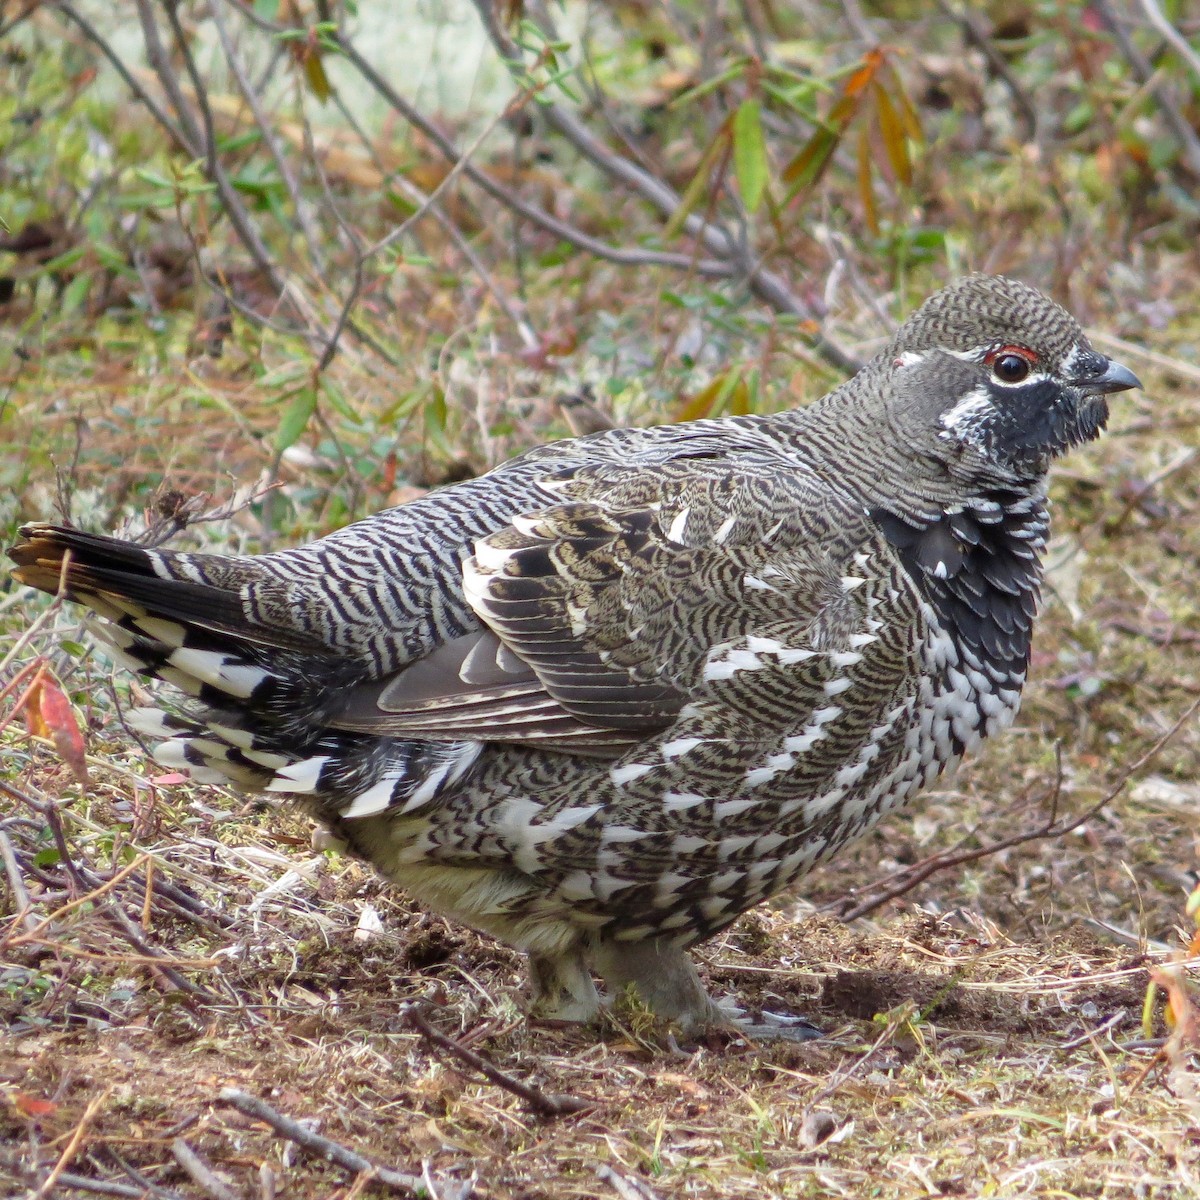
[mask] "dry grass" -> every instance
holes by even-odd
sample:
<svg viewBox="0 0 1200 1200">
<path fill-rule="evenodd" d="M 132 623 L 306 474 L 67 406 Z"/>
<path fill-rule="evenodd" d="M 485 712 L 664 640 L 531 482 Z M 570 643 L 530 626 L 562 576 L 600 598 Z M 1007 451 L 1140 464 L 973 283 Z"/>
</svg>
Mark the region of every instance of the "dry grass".
<svg viewBox="0 0 1200 1200">
<path fill-rule="evenodd" d="M 50 853 L 28 880 L 36 918 L 84 898 L 33 931 L 14 919 L 4 949 L 3 1170 L 25 1183 L 45 1176 L 90 1111 L 66 1174 L 129 1181 L 119 1162 L 183 1196 L 207 1194 L 178 1167 L 170 1143 L 179 1135 L 242 1195 L 256 1194 L 270 1175 L 289 1195 L 341 1195 L 382 1186 L 289 1150 L 280 1137 L 217 1100 L 223 1086 L 252 1093 L 382 1164 L 429 1177 L 429 1194 L 496 1196 L 1174 1196 L 1200 1181 L 1195 1103 L 1181 1074 L 1139 1032 L 1154 945 L 1176 946 L 1195 859 L 1198 723 L 1190 722 L 1100 815 L 1066 838 L 1035 842 L 935 875 L 867 920 L 848 925 L 787 903 L 751 914 L 701 954 L 711 984 L 754 1005 L 807 1013 L 828 1032 L 820 1043 L 760 1045 L 722 1040 L 680 1050 L 641 1013 L 624 1011 L 598 1033 L 530 1026 L 522 1020 L 517 956 L 408 906 L 360 865 L 313 850 L 303 821 L 220 792 L 158 777 L 120 728 L 115 703 L 126 687 L 95 659 L 55 656 L 56 638 L 74 635 L 72 613 L 36 641 L 55 661 L 89 731 L 91 788 L 85 795 L 51 748 L 8 725 L 4 778 L 24 794 L 58 806 L 72 859 L 85 874 L 73 883 Z M 942 789 L 810 878 L 803 891 L 813 905 L 835 908 L 893 871 L 962 842 L 974 846 L 1041 823 L 1054 783 L 1054 745 L 1062 745 L 1061 812 L 1077 812 L 1100 797 L 1200 693 L 1200 626 L 1191 589 L 1200 552 L 1195 474 L 1180 469 L 1143 488 L 1195 435 L 1200 406 L 1152 368 L 1146 397 L 1121 404 L 1111 436 L 1073 459 L 1056 481 L 1060 550 L 1022 723 Z M 151 414 L 165 426 L 180 395 L 157 380 L 121 391 L 129 424 L 87 449 L 123 461 L 127 473 L 254 472 L 255 448 L 242 431 L 267 393 L 239 394 L 239 418 L 208 419 L 203 441 L 134 436 Z M 588 1101 L 586 1111 L 551 1119 L 433 1048 L 403 1021 L 404 1006 L 420 999 L 434 1022 L 514 1077 Z M 23 847 L 49 849 L 42 819 L 8 796 L 9 836 Z M 4 605 L 8 645 L 21 633 L 27 599 L 14 594 Z M 355 936 L 365 908 L 380 914 L 382 933 Z M 35 405 L 10 414 L 45 438 Z M 86 901 L 99 881 L 134 866 L 115 887 Z M 133 922 L 141 947 L 112 918 L 114 904 Z M 299 466 L 291 485 L 302 495 L 313 482 Z M 93 379 L 81 407 L 103 394 Z"/>
<path fill-rule="evenodd" d="M 12 589 L 0 596 L 1 689 L 38 652 L 50 660 L 88 735 L 90 785 L 84 791 L 49 742 L 26 733 L 14 693 L 0 700 L 0 829 L 16 857 L 0 884 L 0 1194 L 78 1194 L 104 1180 L 122 1195 L 353 1197 L 386 1193 L 388 1184 L 304 1153 L 219 1097 L 232 1086 L 378 1163 L 419 1178 L 427 1196 L 532 1200 L 580 1197 L 1174 1197 L 1200 1193 L 1200 1094 L 1187 1024 L 1169 1040 L 1160 999 L 1141 1029 L 1151 968 L 1187 944 L 1200 828 L 1200 720 L 1193 716 L 1150 760 L 1131 770 L 1200 697 L 1200 304 L 1194 216 L 1159 193 L 1140 210 L 1151 169 L 1060 146 L 1056 156 L 1011 153 L 999 136 L 966 120 L 922 158 L 923 220 L 946 230 L 945 259 L 1052 285 L 1091 326 L 1136 345 L 1118 355 L 1144 378 L 1145 393 L 1117 397 L 1112 431 L 1056 472 L 1053 567 L 1020 724 L 944 785 L 807 879 L 798 895 L 752 913 L 698 955 L 712 988 L 755 1006 L 807 1014 L 827 1032 L 820 1042 L 757 1044 L 722 1038 L 688 1046 L 626 1004 L 597 1031 L 528 1025 L 522 1017 L 521 964 L 516 954 L 413 908 L 359 864 L 314 847 L 307 824 L 290 811 L 160 774 L 120 724 L 131 686 L 85 647 L 74 612 L 58 611 L 24 644 L 42 602 Z M 47 279 L 0 310 L 0 378 L 0 535 L 62 508 L 87 527 L 112 530 L 202 494 L 237 514 L 187 530 L 193 546 L 254 549 L 294 543 L 569 430 L 553 396 L 588 381 L 619 421 L 671 420 L 731 360 L 762 371 L 762 408 L 807 403 L 832 381 L 791 336 L 748 308 L 705 309 L 700 284 L 648 270 L 627 275 L 579 257 L 527 271 L 520 292 L 559 354 L 534 362 L 469 280 L 471 267 L 437 244 L 429 268 L 408 264 L 393 277 L 392 366 L 349 347 L 325 376 L 331 386 L 304 437 L 280 456 L 273 445 L 288 398 L 313 365 L 294 341 L 237 326 L 220 359 L 195 354 L 189 300 L 146 330 L 135 312 L 57 315 Z M 944 261 L 905 268 L 859 230 L 828 332 L 850 352 L 869 353 L 884 325 L 951 269 Z M 1083 811 L 1125 782 L 1105 808 L 1067 836 L 1029 841 L 932 874 L 861 920 L 837 920 L 891 879 L 936 855 L 972 849 Z M 539 1094 L 578 1097 L 586 1106 L 553 1118 L 434 1045 L 405 1018 L 417 1002 L 431 1023 Z M 820 293 L 828 249 L 801 229 L 785 262 L 794 283 Z M 562 200 L 614 235 L 641 236 L 632 204 L 614 212 L 564 186 Z M 505 236 L 478 239 L 492 270 L 518 293 Z M 835 227 L 856 203 L 832 181 L 821 203 Z M 1052 196 L 1079 187 L 1091 198 L 1065 212 Z M 202 1158 L 211 1174 L 182 1165 L 177 1139 Z"/>
</svg>

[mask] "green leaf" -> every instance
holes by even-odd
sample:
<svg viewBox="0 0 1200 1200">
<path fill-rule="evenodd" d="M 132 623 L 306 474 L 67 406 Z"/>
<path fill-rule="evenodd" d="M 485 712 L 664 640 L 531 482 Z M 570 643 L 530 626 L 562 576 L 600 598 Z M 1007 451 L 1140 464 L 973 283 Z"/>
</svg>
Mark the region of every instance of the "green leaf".
<svg viewBox="0 0 1200 1200">
<path fill-rule="evenodd" d="M 752 214 L 759 208 L 769 179 L 770 167 L 762 127 L 760 102 L 756 99 L 746 99 L 735 112 L 732 128 L 734 169 L 745 208 Z"/>
<path fill-rule="evenodd" d="M 360 419 L 340 388 L 323 375 L 320 383 L 321 391 L 334 409 L 344 418 L 352 422 L 358 422 Z"/>
<path fill-rule="evenodd" d="M 884 87 L 877 80 L 873 89 L 875 98 L 881 136 L 891 166 L 897 180 L 905 186 L 910 186 L 912 181 L 912 168 L 904 126 Z"/>
<path fill-rule="evenodd" d="M 662 241 L 668 242 L 674 239 L 681 231 L 687 218 L 707 195 L 714 161 L 728 154 L 731 134 L 730 126 L 727 121 L 719 129 L 704 154 L 693 177 L 680 200 L 679 206 L 669 219 L 662 232 Z"/>
<path fill-rule="evenodd" d="M 317 407 L 317 394 L 311 387 L 304 387 L 296 392 L 291 402 L 283 415 L 277 428 L 274 442 L 276 451 L 281 453 L 295 443 L 300 437 Z"/>
<path fill-rule="evenodd" d="M 91 275 L 87 273 L 82 273 L 71 280 L 70 284 L 64 289 L 61 299 L 61 308 L 64 313 L 71 313 L 79 310 L 82 306 L 91 284 Z"/>
<path fill-rule="evenodd" d="M 858 158 L 857 180 L 859 196 L 862 204 L 867 225 L 872 234 L 878 236 L 880 229 L 872 182 L 872 172 L 869 133 L 868 127 L 864 125 L 859 134 L 857 160 Z"/>
<path fill-rule="evenodd" d="M 73 265 L 82 259 L 87 251 L 87 245 L 80 243 L 42 264 L 39 269 L 41 274 L 46 275 L 55 273 Z"/>
</svg>

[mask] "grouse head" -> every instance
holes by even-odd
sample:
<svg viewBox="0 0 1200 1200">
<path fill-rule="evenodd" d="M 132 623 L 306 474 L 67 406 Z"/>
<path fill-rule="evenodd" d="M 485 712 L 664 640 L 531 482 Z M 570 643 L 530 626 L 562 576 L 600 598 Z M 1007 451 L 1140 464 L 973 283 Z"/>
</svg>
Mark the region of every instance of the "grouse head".
<svg viewBox="0 0 1200 1200">
<path fill-rule="evenodd" d="M 1133 372 L 1095 350 L 1074 318 L 1062 307 L 1032 287 L 1002 276 L 970 275 L 931 297 L 904 323 L 878 365 L 890 375 L 888 418 L 919 452 L 933 437 L 930 453 L 949 464 L 952 473 L 1001 482 L 1033 479 L 1043 474 L 1052 459 L 1101 433 L 1108 416 L 1107 394 L 1141 386 Z"/>
</svg>

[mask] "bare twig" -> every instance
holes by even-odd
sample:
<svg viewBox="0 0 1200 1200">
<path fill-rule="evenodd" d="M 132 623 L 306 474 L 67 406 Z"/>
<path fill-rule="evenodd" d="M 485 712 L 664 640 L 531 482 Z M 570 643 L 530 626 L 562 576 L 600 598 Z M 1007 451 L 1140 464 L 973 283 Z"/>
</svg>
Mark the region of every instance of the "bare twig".
<svg viewBox="0 0 1200 1200">
<path fill-rule="evenodd" d="M 1141 6 L 1151 24 L 1196 76 L 1200 79 L 1200 57 L 1187 41 L 1165 16 L 1156 0 L 1140 0 Z"/>
<path fill-rule="evenodd" d="M 140 83 L 120 58 L 107 40 L 71 3 L 58 3 L 58 10 L 81 30 L 86 38 L 93 43 L 108 61 L 135 97 L 140 102 L 174 142 L 188 154 L 195 154 L 192 144 L 180 126 L 176 124 L 158 102 Z"/>
<path fill-rule="evenodd" d="M 30 899 L 10 840 L 6 832 L 0 831 L 0 857 L 3 861 L 6 876 L 13 895 L 14 924 L 24 925 L 27 930 L 35 930 L 38 926 L 38 920 L 31 910 Z"/>
<path fill-rule="evenodd" d="M 574 112 L 559 104 L 544 100 L 538 109 L 548 124 L 604 173 L 651 204 L 668 221 L 680 210 L 681 198 L 673 188 L 635 162 L 609 149 L 595 137 Z M 688 214 L 681 228 L 699 240 L 725 267 L 723 274 L 729 278 L 743 277 L 750 292 L 777 311 L 813 322 L 814 314 L 788 286 L 785 281 L 756 262 L 744 238 L 706 216 Z M 487 34 L 513 77 L 520 82 L 526 75 L 524 57 L 501 25 L 491 0 L 473 0 Z M 862 365 L 823 336 L 811 336 L 811 346 L 826 362 L 849 374 Z M 697 261 L 694 268 L 703 275 L 707 273 Z"/>
<path fill-rule="evenodd" d="M 1175 735 L 1200 709 L 1200 698 L 1197 698 L 1162 736 L 1122 774 L 1116 783 L 1095 803 L 1076 816 L 1061 823 L 1057 822 L 1057 805 L 1061 787 L 1061 760 L 1058 764 L 1058 775 L 1051 797 L 1051 811 L 1046 821 L 1036 828 L 968 850 L 941 852 L 891 875 L 892 884 L 884 886 L 846 911 L 839 911 L 845 897 L 821 907 L 823 911 L 836 911 L 842 920 L 851 921 L 868 914 L 887 902 L 904 894 L 937 872 L 984 858 L 1028 842 L 1058 838 L 1074 830 L 1095 817 L 1124 790 L 1135 775 L 1154 759 Z"/>
<path fill-rule="evenodd" d="M 112 1181 L 94 1179 L 64 1171 L 59 1174 L 57 1181 L 62 1187 L 102 1195 L 129 1197 L 139 1200 L 146 1197 L 148 1188 L 124 1184 Z"/>
<path fill-rule="evenodd" d="M 1172 132 L 1182 147 L 1181 162 L 1191 174 L 1200 177 L 1200 139 L 1185 118 L 1167 87 L 1159 81 L 1153 66 L 1133 41 L 1124 25 L 1121 15 L 1116 12 L 1110 0 L 1095 0 L 1094 7 L 1101 16 L 1136 75 L 1153 96 Z"/>
<path fill-rule="evenodd" d="M 324 260 L 320 245 L 320 232 L 310 218 L 307 206 L 275 130 L 271 119 L 263 108 L 259 92 L 248 77 L 227 28 L 224 12 L 224 0 L 208 0 L 208 11 L 215 28 L 229 69 L 251 113 L 268 152 L 276 166 L 292 204 L 293 213 L 303 235 L 312 264 L 318 273 L 325 273 Z"/>
<path fill-rule="evenodd" d="M 31 1195 L 30 1200 L 41 1200 L 52 1193 L 66 1168 L 75 1156 L 91 1122 L 100 1108 L 106 1101 L 112 1090 L 111 1085 L 90 1101 L 53 1169 L 44 1181 Z"/>
<path fill-rule="evenodd" d="M 186 1143 L 183 1138 L 177 1137 L 171 1143 L 170 1148 L 173 1156 L 179 1165 L 195 1183 L 216 1200 L 241 1200 L 240 1195 L 214 1173 L 211 1167 L 194 1151 Z"/>
<path fill-rule="evenodd" d="M 492 1063 L 456 1040 L 440 1032 L 427 1021 L 416 1006 L 408 1006 L 402 1014 L 402 1020 L 420 1033 L 428 1042 L 452 1055 L 478 1072 L 497 1085 L 524 1100 L 532 1110 L 542 1116 L 554 1117 L 583 1111 L 592 1107 L 592 1102 L 576 1097 L 546 1093 L 503 1072 Z"/>
<path fill-rule="evenodd" d="M 163 54 L 149 10 L 149 0 L 138 0 L 139 14 L 142 18 L 144 32 L 148 35 L 153 30 L 157 51 L 152 60 L 161 83 L 169 89 L 169 94 L 178 98 L 177 110 L 192 128 L 194 139 L 198 138 L 208 177 L 216 186 L 222 202 L 222 208 L 250 257 L 278 297 L 284 294 L 286 284 L 218 157 L 216 129 L 205 86 L 195 62 L 175 4 L 167 2 L 165 9 L 174 37 L 176 47 L 192 85 L 202 124 L 201 130 L 197 132 L 194 119 L 183 97 L 172 67 Z M 147 35 L 148 52 L 152 43 Z"/>
<path fill-rule="evenodd" d="M 1025 127 L 1025 141 L 1036 140 L 1038 122 L 1036 109 L 1027 93 L 1015 76 L 1003 55 L 999 53 L 975 11 L 969 6 L 961 12 L 951 6 L 948 0 L 937 0 L 937 6 L 942 13 L 959 25 L 968 41 L 979 49 L 986 59 L 991 70 L 1003 81 L 1009 92 Z"/>
<path fill-rule="evenodd" d="M 294 1142 L 309 1153 L 357 1173 L 369 1173 L 380 1182 L 396 1190 L 417 1194 L 424 1190 L 424 1183 L 421 1177 L 378 1165 L 361 1155 L 338 1143 L 317 1134 L 296 1121 L 280 1113 L 262 1101 L 235 1088 L 223 1088 L 218 1098 L 243 1113 L 268 1125 L 282 1136 Z"/>
<path fill-rule="evenodd" d="M 657 1200 L 656 1193 L 641 1181 L 633 1178 L 628 1178 L 619 1174 L 606 1164 L 601 1164 L 596 1167 L 597 1178 L 610 1185 L 622 1200 Z"/>
<path fill-rule="evenodd" d="M 112 1145 L 104 1145 L 104 1152 L 129 1178 L 139 1185 L 138 1195 L 144 1197 L 148 1195 L 161 1200 L 182 1200 L 179 1193 L 163 1187 L 132 1166 Z M 167 1138 L 179 1131 L 179 1125 L 186 1127 L 195 1122 L 198 1118 L 193 1114 L 166 1133 Z"/>
</svg>

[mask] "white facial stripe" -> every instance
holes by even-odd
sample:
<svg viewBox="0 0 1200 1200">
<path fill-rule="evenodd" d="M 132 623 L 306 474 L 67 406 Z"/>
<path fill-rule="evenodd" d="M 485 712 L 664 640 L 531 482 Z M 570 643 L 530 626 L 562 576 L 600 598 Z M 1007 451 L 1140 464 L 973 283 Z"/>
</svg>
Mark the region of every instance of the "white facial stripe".
<svg viewBox="0 0 1200 1200">
<path fill-rule="evenodd" d="M 981 385 L 968 393 L 952 408 L 941 415 L 941 423 L 944 429 L 961 438 L 968 436 L 970 429 L 992 410 L 994 406 L 987 387 Z"/>
</svg>

